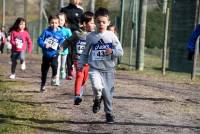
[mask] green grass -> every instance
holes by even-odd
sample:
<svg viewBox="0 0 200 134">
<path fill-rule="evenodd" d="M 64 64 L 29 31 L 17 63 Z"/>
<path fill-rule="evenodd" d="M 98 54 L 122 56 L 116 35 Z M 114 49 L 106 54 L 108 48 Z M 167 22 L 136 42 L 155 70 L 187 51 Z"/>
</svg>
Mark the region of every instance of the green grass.
<svg viewBox="0 0 200 134">
<path fill-rule="evenodd" d="M 157 50 L 156 51 L 157 54 L 152 54 L 148 48 L 148 51 L 147 53 L 145 49 L 146 55 L 145 53 L 144 60 L 144 70 L 142 71 L 136 71 L 135 68 L 135 54 L 133 54 L 133 59 L 132 57 L 133 62 L 133 66 L 127 65 L 129 60 L 128 51 L 130 51 L 126 48 L 124 48 L 124 51 L 125 53 L 123 57 L 123 61 L 126 61 L 127 64 L 121 64 L 117 66 L 117 70 L 121 70 L 129 72 L 127 74 L 135 75 L 139 75 L 147 77 L 152 77 L 155 79 L 163 79 L 169 81 L 173 81 L 179 83 L 197 84 L 199 84 L 200 80 L 200 76 L 196 76 L 195 80 L 191 80 L 191 73 L 177 72 L 168 70 L 168 68 L 166 68 L 166 73 L 164 76 L 162 73 L 162 60 L 160 55 L 159 57 L 159 53 L 161 56 L 161 51 Z M 150 50 L 153 51 L 154 51 L 154 49 Z M 165 65 L 168 66 L 168 63 Z"/>
<path fill-rule="evenodd" d="M 21 82 L 5 80 L 4 78 L 0 77 L 0 134 L 33 134 L 37 133 L 37 130 L 42 128 L 47 129 L 55 128 L 55 125 L 52 123 L 49 124 L 49 122 L 55 122 L 53 121 L 64 119 L 59 115 L 51 111 L 49 106 L 41 106 L 41 103 L 33 102 L 32 98 L 33 96 L 29 94 L 21 94 L 14 92 L 17 88 L 29 87 L 28 86 L 28 84 L 25 84 Z M 43 127 L 41 127 L 41 122 L 42 124 L 44 123 Z"/>
</svg>

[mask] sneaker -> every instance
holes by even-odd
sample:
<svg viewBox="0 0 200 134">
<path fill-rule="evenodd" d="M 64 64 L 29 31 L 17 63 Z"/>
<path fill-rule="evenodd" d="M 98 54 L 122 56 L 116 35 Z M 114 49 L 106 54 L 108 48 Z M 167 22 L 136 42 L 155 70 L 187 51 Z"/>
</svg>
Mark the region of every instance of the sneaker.
<svg viewBox="0 0 200 134">
<path fill-rule="evenodd" d="M 8 77 L 11 79 L 15 79 L 15 74 L 12 74 Z"/>
<path fill-rule="evenodd" d="M 53 86 L 59 86 L 60 84 L 59 80 L 55 79 L 52 79 L 51 84 Z"/>
<path fill-rule="evenodd" d="M 25 62 L 24 61 L 21 65 L 21 70 L 25 70 L 26 68 Z"/>
<path fill-rule="evenodd" d="M 69 76 L 65 79 L 68 80 L 72 80 L 73 77 L 71 76 Z"/>
<path fill-rule="evenodd" d="M 100 111 L 101 99 L 96 99 L 94 100 L 93 109 L 93 113 L 96 113 Z"/>
<path fill-rule="evenodd" d="M 45 92 L 46 90 L 45 86 L 43 85 L 41 85 L 40 92 Z"/>
<path fill-rule="evenodd" d="M 80 105 L 81 101 L 82 103 L 82 98 L 79 96 L 75 96 L 74 105 Z"/>
<path fill-rule="evenodd" d="M 60 85 L 60 81 L 58 80 L 57 79 L 54 85 L 55 86 L 59 86 Z"/>
<path fill-rule="evenodd" d="M 106 122 L 110 124 L 113 124 L 114 123 L 114 119 L 115 117 L 111 114 L 106 114 Z"/>
<path fill-rule="evenodd" d="M 65 79 L 66 77 L 66 73 L 63 71 L 61 71 L 61 79 Z"/>
</svg>

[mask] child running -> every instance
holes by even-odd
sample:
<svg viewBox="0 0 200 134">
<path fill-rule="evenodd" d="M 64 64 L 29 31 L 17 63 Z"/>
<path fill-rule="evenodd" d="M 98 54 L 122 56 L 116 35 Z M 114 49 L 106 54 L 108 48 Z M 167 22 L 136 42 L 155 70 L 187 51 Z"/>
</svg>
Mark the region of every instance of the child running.
<svg viewBox="0 0 200 134">
<path fill-rule="evenodd" d="M 3 25 L 0 29 L 0 52 L 2 55 L 4 51 L 4 47 L 6 42 L 6 32 L 4 31 L 4 27 Z"/>
<path fill-rule="evenodd" d="M 48 22 L 49 20 L 49 27 L 43 31 L 43 32 L 38 39 L 38 44 L 42 49 L 43 55 L 41 69 L 41 86 L 40 91 L 42 92 L 46 91 L 45 88 L 46 81 L 49 68 L 51 65 L 52 71 L 52 80 L 51 82 L 52 86 L 55 82 L 56 84 L 56 79 L 58 63 L 58 56 L 59 54 L 60 44 L 62 44 L 64 40 L 63 34 L 59 27 L 59 18 L 56 14 L 55 16 L 50 16 Z"/>
<path fill-rule="evenodd" d="M 75 92 L 74 105 L 78 105 L 81 103 L 82 99 L 83 92 L 85 85 L 86 82 L 88 78 L 89 65 L 88 64 L 84 64 L 82 70 L 78 70 L 77 67 L 78 63 L 80 59 L 80 56 L 84 50 L 86 43 L 86 37 L 90 32 L 94 31 L 95 26 L 94 21 L 94 15 L 92 12 L 88 11 L 82 15 L 80 22 L 80 29 L 75 31 L 70 39 L 65 41 L 64 44 L 65 47 L 69 45 L 73 46 L 72 47 L 72 49 L 73 59 L 76 71 L 76 77 L 74 89 Z M 74 45 L 70 45 L 72 44 L 74 44 Z"/>
<path fill-rule="evenodd" d="M 57 70 L 56 83 L 53 83 L 53 85 L 58 86 L 60 85 L 60 72 L 61 74 L 61 78 L 64 79 L 66 78 L 66 63 L 68 52 L 68 48 L 62 51 L 60 51 L 60 53 L 58 57 L 58 66 Z M 66 15 L 63 13 L 58 13 L 59 21 L 59 26 L 61 31 L 62 31 L 64 38 L 64 39 L 68 39 L 72 34 L 71 30 L 70 29 L 65 26 L 67 26 L 66 19 Z"/>
<path fill-rule="evenodd" d="M 93 91 L 94 99 L 93 109 L 93 113 L 97 113 L 100 109 L 100 105 L 102 100 L 104 101 L 104 109 L 106 116 L 106 122 L 109 123 L 114 123 L 114 119 L 112 103 L 114 88 L 114 78 L 115 66 L 114 57 L 118 57 L 123 55 L 123 50 L 119 41 L 115 34 L 112 32 L 107 30 L 107 28 L 110 22 L 109 19 L 109 11 L 105 8 L 99 7 L 95 13 L 95 22 L 97 27 L 97 31 L 93 32 L 92 32 L 87 36 L 86 41 L 86 46 L 80 58 L 80 61 L 78 67 L 81 71 L 84 65 L 84 64 L 89 63 L 90 68 L 89 73 L 89 77 L 91 81 Z"/>
<path fill-rule="evenodd" d="M 26 26 L 26 22 L 24 18 L 19 18 L 21 17 L 17 18 L 15 22 L 11 28 L 9 29 L 9 33 L 11 33 L 11 37 L 10 42 L 12 46 L 11 55 L 11 59 L 12 63 L 11 68 L 11 72 L 10 79 L 15 79 L 15 72 L 17 63 L 17 59 L 20 59 L 21 65 L 21 69 L 24 70 L 26 69 L 25 58 L 26 48 L 26 44 L 28 44 L 28 52 L 31 53 L 32 49 L 32 41 L 29 34 L 28 30 Z"/>
</svg>

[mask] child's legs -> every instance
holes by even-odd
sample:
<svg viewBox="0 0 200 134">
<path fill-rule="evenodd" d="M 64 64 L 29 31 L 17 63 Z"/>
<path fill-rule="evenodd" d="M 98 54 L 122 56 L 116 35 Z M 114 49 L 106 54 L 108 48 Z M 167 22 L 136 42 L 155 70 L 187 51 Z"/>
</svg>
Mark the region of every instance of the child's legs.
<svg viewBox="0 0 200 134">
<path fill-rule="evenodd" d="M 104 88 L 103 85 L 101 73 L 99 71 L 92 69 L 90 69 L 89 76 L 92 86 L 93 93 L 95 98 L 98 99 L 100 99 L 102 95 L 102 89 Z"/>
<path fill-rule="evenodd" d="M 66 65 L 67 55 L 61 55 L 61 71 L 64 71 L 66 74 Z"/>
<path fill-rule="evenodd" d="M 4 47 L 4 43 L 0 43 L 0 49 L 1 53 L 3 53 Z"/>
<path fill-rule="evenodd" d="M 84 75 L 82 71 L 77 71 L 76 75 L 75 86 L 75 96 L 80 96 L 81 95 L 80 91 L 81 92 L 80 90 L 82 85 L 83 79 L 83 75 Z"/>
<path fill-rule="evenodd" d="M 19 55 L 20 61 L 22 65 L 25 60 L 25 51 L 21 51 Z"/>
<path fill-rule="evenodd" d="M 103 91 L 102 89 L 102 94 L 104 102 L 104 109 L 105 113 L 113 114 L 112 113 L 113 110 L 112 105 L 113 96 L 114 88 L 114 71 L 108 71 L 110 72 L 103 73 L 104 87 Z"/>
<path fill-rule="evenodd" d="M 12 52 L 11 57 L 12 64 L 11 67 L 11 74 L 15 74 L 15 72 L 17 64 L 17 60 L 19 57 L 19 53 L 17 52 Z"/>
<path fill-rule="evenodd" d="M 41 79 L 42 83 L 41 81 L 41 85 L 45 85 L 47 77 L 48 72 L 50 65 L 50 59 L 43 56 L 41 67 L 41 74 L 42 74 Z"/>
<path fill-rule="evenodd" d="M 72 65 L 73 65 L 72 61 L 73 63 L 73 59 L 71 58 L 73 58 L 72 54 L 68 54 L 67 59 L 67 71 L 68 69 L 67 73 L 68 71 L 68 76 L 73 76 L 72 73 L 73 69 Z"/>
<path fill-rule="evenodd" d="M 58 56 L 57 69 L 57 73 L 56 78 L 58 81 L 60 77 L 60 73 L 61 61 L 61 55 Z"/>
<path fill-rule="evenodd" d="M 88 75 L 89 71 L 89 65 L 87 63 L 85 66 L 84 64 L 83 73 L 83 80 L 82 85 L 84 85 L 88 79 L 89 73 Z"/>
<path fill-rule="evenodd" d="M 53 57 L 51 61 L 52 74 L 52 78 L 55 78 L 57 74 L 58 62 L 58 56 L 54 57 Z"/>
</svg>

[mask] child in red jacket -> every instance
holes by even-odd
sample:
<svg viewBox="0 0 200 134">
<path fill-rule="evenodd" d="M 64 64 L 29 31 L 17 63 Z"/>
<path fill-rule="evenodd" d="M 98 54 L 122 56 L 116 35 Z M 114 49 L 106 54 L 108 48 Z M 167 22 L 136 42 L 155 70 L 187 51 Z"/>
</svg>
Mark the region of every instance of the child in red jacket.
<svg viewBox="0 0 200 134">
<path fill-rule="evenodd" d="M 12 46 L 11 57 L 12 64 L 11 67 L 11 72 L 10 79 L 15 79 L 15 72 L 17 63 L 17 59 L 20 59 L 21 67 L 22 70 L 26 70 L 25 61 L 26 43 L 28 46 L 28 52 L 31 53 L 32 49 L 32 41 L 29 34 L 28 30 L 26 26 L 26 22 L 24 18 L 17 18 L 15 22 L 11 28 L 10 27 L 9 33 L 11 34 L 11 38 L 10 42 Z"/>
</svg>

